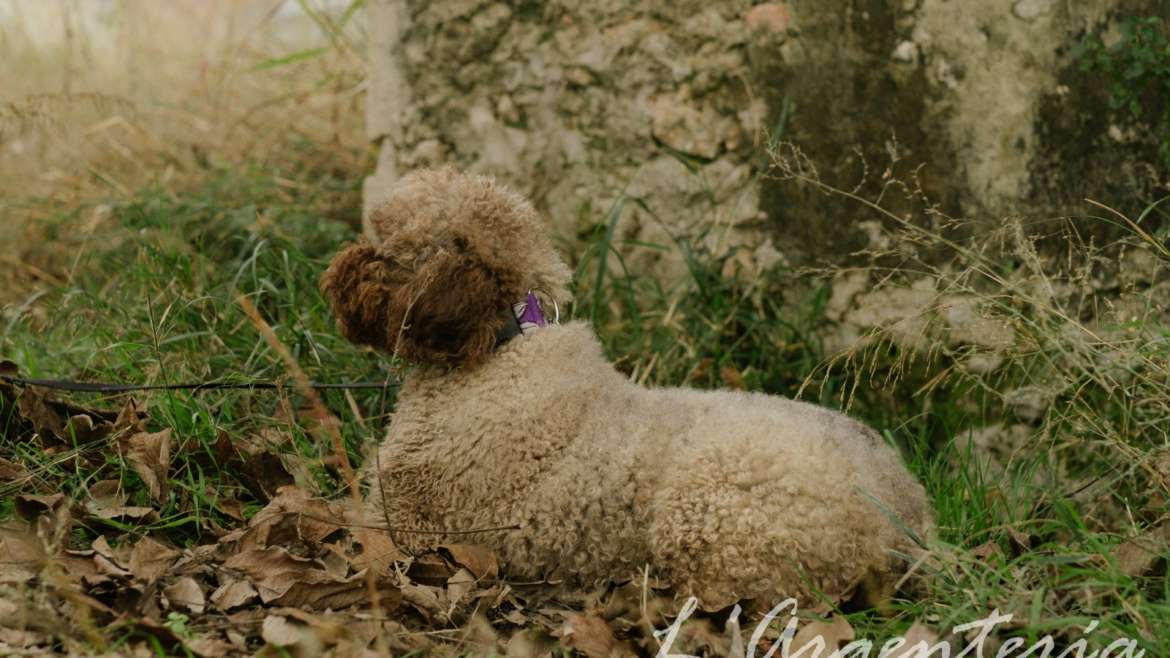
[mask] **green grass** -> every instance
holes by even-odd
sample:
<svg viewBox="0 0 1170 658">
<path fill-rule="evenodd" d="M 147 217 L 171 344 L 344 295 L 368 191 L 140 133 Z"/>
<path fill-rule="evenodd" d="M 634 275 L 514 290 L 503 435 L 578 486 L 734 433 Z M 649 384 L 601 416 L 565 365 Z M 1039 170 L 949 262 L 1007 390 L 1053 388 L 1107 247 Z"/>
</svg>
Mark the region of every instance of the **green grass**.
<svg viewBox="0 0 1170 658">
<path fill-rule="evenodd" d="M 1096 32 L 1087 34 L 1071 53 L 1073 59 L 1079 62 L 1082 72 L 1100 72 L 1109 84 L 1110 108 L 1135 121 L 1143 121 L 1153 128 L 1155 136 L 1159 139 L 1159 153 L 1163 166 L 1170 166 L 1170 113 L 1163 100 L 1170 89 L 1170 39 L 1161 18 L 1156 16 L 1128 16 L 1121 20 L 1119 26 L 1120 38 L 1110 46 L 1106 46 L 1102 34 Z"/>
<path fill-rule="evenodd" d="M 961 428 L 1006 417 L 995 395 L 978 395 L 979 383 L 956 376 L 927 389 L 924 384 L 946 375 L 947 355 L 905 363 L 906 355 L 887 343 L 875 342 L 862 367 L 825 368 L 824 311 L 829 283 L 778 267 L 758 275 L 727 268 L 738 248 L 715 251 L 700 237 L 657 246 L 616 241 L 617 212 L 598 219 L 598 229 L 577 256 L 578 300 L 570 314 L 593 321 L 617 367 L 648 384 L 743 388 L 787 395 L 803 390 L 815 401 L 835 406 L 852 397 L 851 412 L 884 431 L 928 488 L 940 530 L 931 557 L 901 594 L 875 610 L 845 611 L 860 637 L 883 638 L 904 632 L 916 620 L 945 629 L 1001 609 L 1016 616 L 1000 635 L 1035 639 L 1050 631 L 1064 642 L 1075 640 L 1091 618 L 1101 620 L 1089 643 L 1101 647 L 1117 636 L 1140 638 L 1149 655 L 1170 655 L 1170 609 L 1167 580 L 1156 573 L 1128 576 L 1113 556 L 1121 538 L 1155 522 L 1164 511 L 1153 498 L 1105 493 L 1113 514 L 1103 522 L 1100 510 L 1077 490 L 1081 482 L 1113 476 L 1117 455 L 1085 444 L 1086 451 L 1113 459 L 1071 460 L 1054 446 L 1072 436 L 1040 438 L 1041 430 L 1065 427 L 1057 422 L 1038 424 L 1035 446 L 1008 459 L 1002 468 L 986 466 Z M 20 306 L 6 307 L 0 332 L 0 355 L 19 364 L 25 376 L 142 383 L 286 378 L 286 369 L 244 313 L 236 299 L 250 297 L 311 379 L 330 382 L 393 379 L 397 368 L 384 356 L 352 346 L 336 333 L 316 280 L 338 245 L 355 237 L 354 227 L 333 218 L 354 213 L 330 200 L 354 198 L 355 186 L 340 179 L 318 176 L 291 191 L 267 171 L 223 169 L 212 173 L 203 187 L 179 194 L 152 188 L 109 208 L 109 217 L 89 236 L 76 227 L 93 208 L 79 208 L 43 219 L 45 235 L 76 250 L 69 281 Z M 222 499 L 237 498 L 249 512 L 263 504 L 237 472 L 216 461 L 219 437 L 245 442 L 268 430 L 289 437 L 279 448 L 304 466 L 305 485 L 333 497 L 344 487 L 327 440 L 305 429 L 294 410 L 302 402 L 295 393 L 208 391 L 144 393 L 151 429 L 171 428 L 179 442 L 171 491 L 155 524 L 120 528 L 185 544 L 210 541 L 212 532 L 238 524 L 218 509 Z M 134 504 L 150 504 L 143 483 L 118 453 L 91 446 L 53 452 L 48 445 L 1 440 L 0 456 L 24 464 L 38 475 L 22 492 L 62 491 L 78 498 L 97 480 L 120 479 Z M 325 391 L 325 403 L 338 418 L 349 457 L 357 465 L 377 438 L 394 401 L 393 391 L 353 391 L 358 418 L 344 392 Z M 626 269 L 620 256 L 641 249 L 675 253 L 685 261 L 689 276 L 668 285 Z M 1069 403 L 1093 405 L 1105 424 L 1122 423 L 1133 407 L 1117 396 L 1091 391 Z M 1020 354 L 997 383 L 1028 382 L 1034 359 L 1060 351 Z M 78 396 L 77 401 L 116 407 L 121 400 Z M 75 537 L 80 546 L 106 528 L 90 527 Z M 4 492 L 0 515 L 12 514 L 11 491 Z M 68 458 L 84 450 L 88 459 Z"/>
<path fill-rule="evenodd" d="M 591 321 L 600 332 L 607 351 L 619 368 L 645 383 L 659 385 L 687 385 L 706 388 L 732 386 L 793 396 L 800 388 L 804 378 L 824 357 L 817 331 L 829 287 L 822 282 L 785 289 L 797 279 L 792 272 L 777 270 L 762 272 L 760 277 L 724 276 L 724 271 L 744 247 L 735 247 L 714 254 L 701 237 L 677 240 L 667 245 L 614 241 L 609 230 L 600 233 L 584 250 L 578 263 L 576 315 Z M 655 277 L 630 271 L 620 256 L 633 250 L 672 252 L 686 263 L 687 276 L 667 287 Z M 619 272 L 609 272 L 611 264 L 599 258 L 605 252 L 619 263 Z M 832 398 L 832 389 L 825 391 L 825 399 Z"/>
<path fill-rule="evenodd" d="M 349 226 L 303 210 L 310 199 L 287 200 L 261 171 L 225 171 L 212 178 L 204 189 L 178 196 L 151 189 L 133 202 L 114 206 L 102 233 L 82 242 L 71 283 L 36 299 L 29 313 L 9 312 L 0 339 L 0 354 L 20 365 L 23 376 L 155 384 L 197 381 L 287 380 L 286 370 L 241 309 L 237 298 L 249 297 L 311 378 L 320 381 L 381 381 L 391 377 L 391 364 L 381 355 L 360 349 L 339 337 L 315 282 L 337 245 L 356 236 Z M 172 428 L 178 442 L 176 480 L 157 524 L 142 531 L 165 530 L 174 540 L 195 541 L 214 524 L 230 524 L 214 512 L 219 496 L 253 500 L 231 470 L 216 468 L 214 444 L 222 434 L 239 441 L 268 428 L 288 435 L 286 450 L 299 454 L 318 490 L 333 494 L 341 485 L 336 469 L 327 464 L 330 446 L 312 435 L 283 408 L 277 391 L 153 392 L 135 396 L 147 402 L 150 428 Z M 330 407 L 342 421 L 341 430 L 351 458 L 360 462 L 364 449 L 380 435 L 381 416 L 393 406 L 393 389 L 387 392 L 356 390 L 351 394 L 370 417 L 360 423 L 349 410 L 344 391 L 323 392 Z M 65 464 L 44 463 L 42 478 L 70 494 L 80 494 L 97 479 L 121 479 L 134 495 L 130 503 L 147 504 L 137 478 L 116 455 L 108 455 L 106 465 L 91 471 L 67 471 Z M 42 463 L 46 445 L 8 446 L 25 463 Z M 46 233 L 73 231 L 75 218 L 67 214 L 47 219 Z M 121 401 L 76 397 L 99 406 L 118 406 Z M 296 394 L 287 393 L 294 410 L 302 402 Z"/>
</svg>

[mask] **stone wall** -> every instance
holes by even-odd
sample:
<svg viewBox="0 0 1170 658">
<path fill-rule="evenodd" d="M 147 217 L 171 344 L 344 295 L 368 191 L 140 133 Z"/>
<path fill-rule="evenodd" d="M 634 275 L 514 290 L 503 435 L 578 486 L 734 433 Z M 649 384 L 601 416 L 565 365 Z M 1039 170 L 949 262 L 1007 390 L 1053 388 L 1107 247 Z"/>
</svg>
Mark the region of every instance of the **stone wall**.
<svg viewBox="0 0 1170 658">
<path fill-rule="evenodd" d="M 865 243 L 858 206 L 766 177 L 768 139 L 792 140 L 808 154 L 825 180 L 875 195 L 892 149 L 900 155 L 893 174 L 917 179 L 924 191 L 950 214 L 986 219 L 1026 211 L 1042 214 L 1075 210 L 1088 189 L 1122 208 L 1164 179 L 1149 149 L 1134 147 L 1142 128 L 1120 129 L 1105 111 L 1100 82 L 1078 75 L 1067 51 L 1088 29 L 1100 29 L 1124 13 L 1167 14 L 1158 0 L 803 0 L 757 4 L 733 0 L 547 2 L 472 0 L 371 0 L 369 9 L 371 38 L 370 137 L 381 144 L 378 172 L 367 183 L 367 198 L 374 201 L 403 170 L 443 163 L 494 174 L 526 192 L 547 215 L 560 239 L 572 242 L 597 227 L 620 197 L 640 200 L 625 204 L 618 234 L 633 240 L 664 242 L 668 233 L 711 235 L 761 246 L 759 259 L 775 259 L 768 240 L 795 262 L 837 257 Z"/>
</svg>

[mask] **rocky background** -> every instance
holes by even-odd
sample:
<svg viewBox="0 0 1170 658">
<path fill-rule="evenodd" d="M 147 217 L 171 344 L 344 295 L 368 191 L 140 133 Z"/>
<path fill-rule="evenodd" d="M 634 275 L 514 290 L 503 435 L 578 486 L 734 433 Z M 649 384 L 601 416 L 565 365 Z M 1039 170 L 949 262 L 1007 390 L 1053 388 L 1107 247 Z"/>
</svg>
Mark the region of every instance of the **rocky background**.
<svg viewBox="0 0 1170 658">
<path fill-rule="evenodd" d="M 1165 180 L 1150 127 L 1110 114 L 1101 76 L 1082 73 L 1070 51 L 1090 31 L 1116 39 L 1116 21 L 1126 15 L 1170 15 L 1170 6 L 1156 0 L 797 0 L 756 4 L 732 0 L 660 2 L 531 2 L 375 0 L 370 9 L 371 75 L 368 115 L 370 137 L 381 144 L 378 172 L 366 182 L 367 206 L 404 170 L 443 163 L 494 174 L 529 194 L 550 219 L 560 240 L 574 241 L 603 221 L 619 197 L 641 200 L 624 205 L 618 231 L 622 238 L 654 242 L 700 233 L 754 246 L 759 263 L 839 261 L 868 241 L 863 209 L 843 199 L 769 177 L 767 146 L 782 140 L 799 146 L 825 182 L 874 198 L 891 176 L 910 181 L 947 215 L 968 218 L 974 231 L 1011 213 L 1042 217 L 1086 212 L 1086 196 L 1126 212 L 1137 212 Z M 922 201 L 892 193 L 882 198 L 888 208 Z"/>
</svg>

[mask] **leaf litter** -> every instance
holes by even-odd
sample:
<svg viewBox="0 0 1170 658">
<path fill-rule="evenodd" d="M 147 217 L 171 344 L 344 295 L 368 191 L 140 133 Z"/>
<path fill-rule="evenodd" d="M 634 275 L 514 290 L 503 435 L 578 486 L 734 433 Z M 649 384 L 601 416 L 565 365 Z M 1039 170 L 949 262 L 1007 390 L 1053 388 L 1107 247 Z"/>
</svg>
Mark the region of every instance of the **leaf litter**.
<svg viewBox="0 0 1170 658">
<path fill-rule="evenodd" d="M 351 500 L 325 500 L 307 485 L 306 466 L 289 457 L 288 439 L 273 429 L 236 440 L 222 432 L 209 447 L 184 447 L 170 428 L 151 432 L 143 404 L 128 398 L 118 411 L 88 409 L 41 392 L 0 383 L 0 432 L 75 468 L 96 474 L 70 495 L 61 492 L 43 466 L 25 465 L 16 453 L 0 458 L 0 493 L 12 496 L 15 518 L 0 524 L 0 654 L 166 654 L 203 656 L 373 656 L 416 651 L 444 655 L 554 656 L 568 650 L 592 658 L 658 654 L 663 633 L 681 609 L 666 583 L 644 577 L 594 590 L 575 590 L 554 582 L 510 582 L 502 577 L 499 559 L 489 548 L 473 543 L 451 543 L 420 555 L 399 551 L 390 534 L 355 509 Z M 232 470 L 258 509 L 231 492 L 215 492 L 216 508 L 228 527 L 207 518 L 196 542 L 166 531 L 167 504 L 181 494 L 175 483 L 179 463 Z M 686 622 L 671 648 L 674 654 L 744 655 L 744 633 L 738 622 L 700 614 Z M 840 616 L 804 624 L 795 640 L 838 648 L 853 639 L 853 628 Z M 132 496 L 110 459 L 119 460 L 142 482 L 145 495 Z M 762 637 L 761 652 L 781 640 L 775 627 Z"/>
</svg>

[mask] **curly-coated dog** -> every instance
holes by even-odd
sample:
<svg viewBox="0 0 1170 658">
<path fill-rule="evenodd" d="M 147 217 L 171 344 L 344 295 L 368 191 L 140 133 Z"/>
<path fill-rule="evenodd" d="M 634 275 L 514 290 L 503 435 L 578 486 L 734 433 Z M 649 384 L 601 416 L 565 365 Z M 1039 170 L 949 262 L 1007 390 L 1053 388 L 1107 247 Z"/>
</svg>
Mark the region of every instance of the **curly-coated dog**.
<svg viewBox="0 0 1170 658">
<path fill-rule="evenodd" d="M 568 577 L 587 585 L 630 576 L 646 565 L 712 610 L 744 598 L 769 601 L 843 595 L 864 578 L 889 582 L 932 524 L 924 491 L 879 434 L 838 412 L 765 394 L 642 388 L 610 366 L 588 324 L 555 324 L 545 319 L 541 305 L 567 301 L 570 271 L 554 249 L 530 203 L 488 178 L 442 169 L 415 172 L 401 179 L 371 217 L 374 242 L 351 245 L 336 255 L 321 282 L 346 338 L 396 354 L 412 363 L 378 459 L 380 472 L 369 496 L 374 515 L 396 527 L 431 531 L 516 526 L 475 537 L 497 550 L 513 578 Z M 413 533 L 399 537 L 411 549 L 467 538 Z"/>
</svg>

